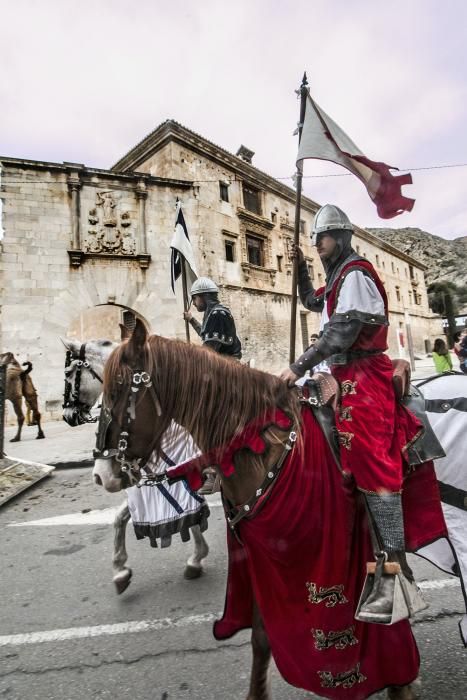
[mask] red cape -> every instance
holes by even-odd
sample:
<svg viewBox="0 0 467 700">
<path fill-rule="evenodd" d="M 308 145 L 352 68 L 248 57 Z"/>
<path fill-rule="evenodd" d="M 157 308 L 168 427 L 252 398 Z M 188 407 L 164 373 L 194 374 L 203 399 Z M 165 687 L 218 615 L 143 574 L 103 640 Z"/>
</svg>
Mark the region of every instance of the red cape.
<svg viewBox="0 0 467 700">
<path fill-rule="evenodd" d="M 310 410 L 303 409 L 304 448 L 301 454 L 295 449 L 286 461 L 266 504 L 253 519 L 241 521 L 238 530 L 242 545 L 228 532 L 229 565 L 225 609 L 222 619 L 213 625 L 216 639 L 226 639 L 240 630 L 251 626 L 253 598 L 257 601 L 277 666 L 284 679 L 291 684 L 328 698 L 363 699 L 389 685 L 405 685 L 417 678 L 419 665 L 418 651 L 408 620 L 389 627 L 357 622 L 354 615 L 365 577 L 366 563 L 373 558 L 365 511 L 360 496 L 350 481 L 344 482 Z M 413 472 L 405 481 L 403 495 L 407 548 L 414 549 L 446 535 L 433 466 L 430 462 Z M 333 633 L 342 633 L 340 642 L 330 643 Z"/>
</svg>

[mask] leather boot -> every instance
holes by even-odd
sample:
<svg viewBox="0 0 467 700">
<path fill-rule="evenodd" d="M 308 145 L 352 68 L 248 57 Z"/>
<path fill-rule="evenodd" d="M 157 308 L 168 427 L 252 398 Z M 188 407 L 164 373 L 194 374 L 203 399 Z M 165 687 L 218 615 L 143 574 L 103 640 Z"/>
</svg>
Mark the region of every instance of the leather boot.
<svg viewBox="0 0 467 700">
<path fill-rule="evenodd" d="M 201 487 L 198 491 L 199 494 L 204 496 L 212 494 L 215 486 L 216 480 L 216 474 L 215 469 L 209 468 L 204 471 L 205 481 Z"/>
</svg>

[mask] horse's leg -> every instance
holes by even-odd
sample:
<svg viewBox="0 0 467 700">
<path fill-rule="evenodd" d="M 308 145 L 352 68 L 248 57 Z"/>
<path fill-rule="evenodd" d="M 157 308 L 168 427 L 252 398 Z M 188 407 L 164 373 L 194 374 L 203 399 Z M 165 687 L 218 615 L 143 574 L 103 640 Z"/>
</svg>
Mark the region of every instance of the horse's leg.
<svg viewBox="0 0 467 700">
<path fill-rule="evenodd" d="M 15 442 L 20 441 L 22 428 L 24 421 L 24 415 L 22 409 L 22 398 L 16 398 L 11 401 L 13 405 L 16 416 L 17 417 L 18 427 L 16 435 L 9 442 Z"/>
<path fill-rule="evenodd" d="M 411 684 L 404 686 L 390 686 L 387 691 L 388 700 L 415 700 L 420 697 L 421 683 L 419 678 Z"/>
<path fill-rule="evenodd" d="M 117 511 L 114 522 L 114 543 L 113 566 L 114 572 L 113 581 L 116 587 L 118 595 L 124 592 L 129 585 L 132 575 L 132 570 L 125 566 L 128 557 L 125 544 L 126 525 L 130 519 L 130 512 L 126 500 Z"/>
<path fill-rule="evenodd" d="M 33 419 L 32 425 L 38 425 L 38 433 L 35 439 L 43 439 L 45 436 L 42 430 L 41 425 L 41 415 L 39 411 L 38 406 L 37 396 L 35 393 L 29 395 L 26 399 L 27 404 L 29 409 L 32 411 Z"/>
<path fill-rule="evenodd" d="M 195 548 L 194 552 L 187 561 L 184 576 L 187 579 L 194 579 L 200 577 L 203 572 L 203 567 L 202 560 L 207 557 L 209 550 L 208 544 L 201 532 L 199 525 L 195 525 L 190 528 L 195 544 Z"/>
<path fill-rule="evenodd" d="M 264 626 L 258 609 L 256 603 L 253 610 L 252 633 L 251 640 L 253 656 L 249 693 L 246 700 L 271 700 L 271 695 L 268 670 L 271 656 L 271 650 Z"/>
</svg>

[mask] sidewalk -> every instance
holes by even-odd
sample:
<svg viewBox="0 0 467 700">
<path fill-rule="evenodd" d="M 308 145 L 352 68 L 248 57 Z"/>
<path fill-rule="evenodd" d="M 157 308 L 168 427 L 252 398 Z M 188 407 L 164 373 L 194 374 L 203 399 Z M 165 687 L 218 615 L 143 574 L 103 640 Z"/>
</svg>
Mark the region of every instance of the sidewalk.
<svg viewBox="0 0 467 700">
<path fill-rule="evenodd" d="M 16 427 L 8 426 L 5 430 L 5 439 L 4 448 L 8 457 L 43 463 L 57 467 L 80 467 L 91 466 L 93 462 L 92 451 L 95 444 L 95 435 L 97 424 L 87 424 L 72 428 L 63 421 L 49 421 L 42 425 L 46 437 L 40 440 L 36 440 L 37 426 L 23 426 L 21 442 L 12 443 L 8 442 L 16 434 Z"/>
</svg>

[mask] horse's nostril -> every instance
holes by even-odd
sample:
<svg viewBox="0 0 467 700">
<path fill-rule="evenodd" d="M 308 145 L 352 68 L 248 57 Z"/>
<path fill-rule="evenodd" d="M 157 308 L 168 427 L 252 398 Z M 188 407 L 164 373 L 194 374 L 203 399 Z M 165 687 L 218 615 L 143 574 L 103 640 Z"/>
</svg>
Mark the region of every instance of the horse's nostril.
<svg viewBox="0 0 467 700">
<path fill-rule="evenodd" d="M 94 481 L 96 485 L 102 486 L 102 481 L 99 475 L 95 474 L 94 477 Z"/>
</svg>

